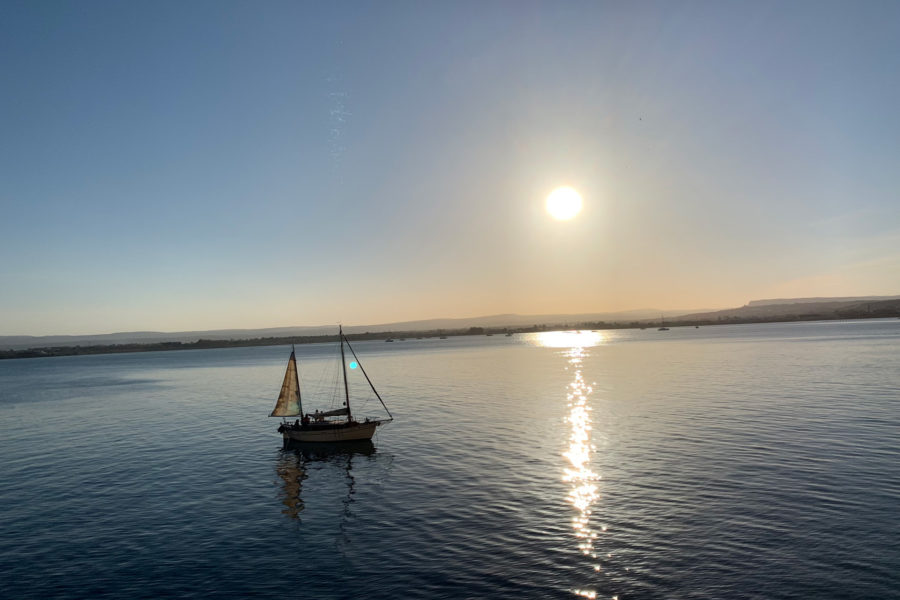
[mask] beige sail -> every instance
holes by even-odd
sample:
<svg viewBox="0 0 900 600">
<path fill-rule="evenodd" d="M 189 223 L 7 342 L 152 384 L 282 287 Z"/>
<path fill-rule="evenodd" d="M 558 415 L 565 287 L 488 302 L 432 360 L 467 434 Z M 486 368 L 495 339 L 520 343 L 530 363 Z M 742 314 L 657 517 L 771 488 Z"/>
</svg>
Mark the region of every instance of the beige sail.
<svg viewBox="0 0 900 600">
<path fill-rule="evenodd" d="M 292 352 L 289 360 L 281 390 L 275 406 L 270 416 L 281 417 L 297 416 L 301 415 L 299 381 L 295 356 Z"/>
</svg>

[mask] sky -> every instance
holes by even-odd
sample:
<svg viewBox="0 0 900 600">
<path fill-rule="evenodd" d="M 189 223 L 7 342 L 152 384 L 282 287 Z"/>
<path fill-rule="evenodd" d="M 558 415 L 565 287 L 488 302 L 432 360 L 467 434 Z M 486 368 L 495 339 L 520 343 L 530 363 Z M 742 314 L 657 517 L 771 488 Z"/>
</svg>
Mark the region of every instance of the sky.
<svg viewBox="0 0 900 600">
<path fill-rule="evenodd" d="M 169 331 L 330 324 L 368 324 L 441 317 L 735 307 L 760 298 L 900 294 L 900 2 L 665 2 L 393 1 L 360 2 L 198 1 L 0 1 L 0 335 L 81 334 L 144 330 Z M 583 211 L 571 221 L 554 221 L 543 207 L 549 192 L 570 185 L 584 197 Z"/>
</svg>

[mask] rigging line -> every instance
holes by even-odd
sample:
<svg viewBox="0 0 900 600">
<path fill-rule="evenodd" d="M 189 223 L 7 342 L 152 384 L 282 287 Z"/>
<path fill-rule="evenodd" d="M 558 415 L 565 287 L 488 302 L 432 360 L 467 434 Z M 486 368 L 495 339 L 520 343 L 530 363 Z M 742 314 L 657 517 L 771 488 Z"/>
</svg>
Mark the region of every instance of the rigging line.
<svg viewBox="0 0 900 600">
<path fill-rule="evenodd" d="M 393 418 L 388 408 L 387 408 L 380 395 L 375 388 L 368 376 L 361 362 L 358 358 L 348 340 L 345 339 L 348 347 L 362 372 L 370 386 L 372 390 L 381 403 L 388 415 L 391 420 Z"/>
<path fill-rule="evenodd" d="M 330 384 L 331 395 L 330 398 L 330 406 L 332 409 L 336 407 L 338 403 L 340 375 L 341 371 L 339 367 L 340 364 L 339 351 L 335 350 L 332 353 L 333 360 L 331 362 L 331 374 L 332 378 Z"/>
<path fill-rule="evenodd" d="M 303 415 L 302 402 L 302 397 L 300 383 L 300 378 L 299 361 L 296 359 L 294 346 L 292 343 L 292 356 L 294 357 L 295 365 L 295 371 L 297 387 L 297 391 L 298 409 L 301 416 Z"/>
<path fill-rule="evenodd" d="M 339 326 L 340 345 L 341 353 L 341 360 L 345 394 L 345 404 L 347 411 L 348 421 L 352 420 L 349 396 L 349 389 L 347 380 L 346 365 L 343 346 L 344 346 L 344 337 L 341 326 Z"/>
</svg>

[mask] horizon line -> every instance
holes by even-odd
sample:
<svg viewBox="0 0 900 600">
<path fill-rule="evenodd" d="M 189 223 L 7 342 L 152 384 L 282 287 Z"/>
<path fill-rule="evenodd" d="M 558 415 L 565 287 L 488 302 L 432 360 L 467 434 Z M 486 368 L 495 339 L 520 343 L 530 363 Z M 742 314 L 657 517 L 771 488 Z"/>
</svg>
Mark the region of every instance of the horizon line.
<svg viewBox="0 0 900 600">
<path fill-rule="evenodd" d="M 876 298 L 887 300 L 900 298 L 899 295 L 831 296 L 812 296 L 789 298 L 770 298 L 748 301 L 740 306 L 709 308 L 639 308 L 610 311 L 585 311 L 561 313 L 518 313 L 512 312 L 460 317 L 435 317 L 363 324 L 348 324 L 338 321 L 333 324 L 352 328 L 375 327 L 386 327 L 422 323 L 433 321 L 461 321 L 508 317 L 527 318 L 555 318 L 582 317 L 590 315 L 602 315 L 611 316 L 632 313 L 659 313 L 663 316 L 675 316 L 739 309 L 758 302 L 782 302 L 789 304 L 803 301 L 807 303 L 820 302 L 864 301 Z M 63 338 L 96 337 L 119 335 L 155 334 L 160 335 L 194 334 L 232 332 L 259 332 L 289 329 L 319 329 L 332 326 L 332 324 L 318 324 L 316 325 L 285 325 L 262 327 L 223 327 L 208 329 L 163 330 L 141 329 L 86 333 L 13 334 L 0 334 L 0 338 Z M 670 313 L 681 313 L 674 315 Z"/>
</svg>

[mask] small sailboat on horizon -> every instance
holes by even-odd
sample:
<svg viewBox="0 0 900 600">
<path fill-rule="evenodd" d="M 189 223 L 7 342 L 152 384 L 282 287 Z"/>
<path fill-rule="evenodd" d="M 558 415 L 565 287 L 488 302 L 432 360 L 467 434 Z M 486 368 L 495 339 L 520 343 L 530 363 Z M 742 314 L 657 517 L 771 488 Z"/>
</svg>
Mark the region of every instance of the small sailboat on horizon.
<svg viewBox="0 0 900 600">
<path fill-rule="evenodd" d="M 297 363 L 293 346 L 286 370 L 280 393 L 270 417 L 282 417 L 282 422 L 278 428 L 286 444 L 290 442 L 311 443 L 334 443 L 364 440 L 371 440 L 377 427 L 391 422 L 393 418 L 365 371 L 355 352 L 339 326 L 340 354 L 343 378 L 343 407 L 324 411 L 317 410 L 312 415 L 303 412 Z M 384 408 L 389 418 L 385 419 L 367 417 L 361 422 L 354 419 L 351 409 L 349 387 L 347 379 L 347 364 L 344 349 L 345 343 L 354 357 L 350 368 L 359 368 L 372 391 Z M 293 424 L 288 421 L 287 417 L 298 417 Z"/>
<path fill-rule="evenodd" d="M 661 323 L 660 321 L 661 326 L 658 329 L 658 331 L 669 331 L 669 328 L 665 326 L 664 316 L 665 315 L 661 314 Z"/>
</svg>

